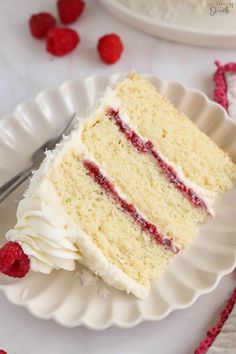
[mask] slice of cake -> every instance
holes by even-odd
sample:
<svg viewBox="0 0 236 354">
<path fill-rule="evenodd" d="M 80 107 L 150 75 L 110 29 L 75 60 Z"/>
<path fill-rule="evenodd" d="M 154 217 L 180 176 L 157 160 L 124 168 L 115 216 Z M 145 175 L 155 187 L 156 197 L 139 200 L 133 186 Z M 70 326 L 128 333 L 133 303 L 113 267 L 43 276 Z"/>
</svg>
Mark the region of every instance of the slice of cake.
<svg viewBox="0 0 236 354">
<path fill-rule="evenodd" d="M 236 167 L 227 154 L 219 148 L 182 113 L 176 110 L 166 98 L 159 94 L 151 83 L 135 74 L 130 74 L 128 78 L 117 84 L 114 89 L 108 89 L 98 107 L 89 118 L 80 121 L 78 126 L 69 137 L 63 140 L 52 153 L 48 153 L 43 163 L 32 179 L 28 190 L 19 205 L 17 213 L 17 225 L 5 235 L 13 247 L 15 241 L 23 250 L 25 255 L 29 256 L 31 270 L 48 273 L 53 269 L 74 270 L 77 261 L 81 262 L 111 285 L 141 298 L 147 296 L 151 280 L 160 274 L 178 253 L 192 242 L 198 231 L 198 224 L 206 221 L 214 215 L 212 205 L 215 199 L 230 188 L 236 173 Z M 11 270 L 1 265 L 0 253 L 0 269 L 6 274 L 11 275 Z"/>
</svg>

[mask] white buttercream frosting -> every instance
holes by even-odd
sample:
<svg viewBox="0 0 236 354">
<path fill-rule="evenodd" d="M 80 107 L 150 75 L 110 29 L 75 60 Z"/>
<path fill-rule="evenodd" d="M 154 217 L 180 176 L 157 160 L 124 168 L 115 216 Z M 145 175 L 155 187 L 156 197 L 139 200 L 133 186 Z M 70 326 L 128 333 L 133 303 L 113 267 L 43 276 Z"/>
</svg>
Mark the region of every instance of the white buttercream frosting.
<svg viewBox="0 0 236 354">
<path fill-rule="evenodd" d="M 75 270 L 75 261 L 81 258 L 80 254 L 76 246 L 77 232 L 64 212 L 49 180 L 45 177 L 40 177 L 35 175 L 32 180 L 32 185 L 36 182 L 34 178 L 38 179 L 35 189 L 29 189 L 24 199 L 19 204 L 17 212 L 17 223 L 14 228 L 6 233 L 6 239 L 13 241 L 18 241 L 21 245 L 25 253 L 30 256 L 31 262 L 31 270 L 38 271 L 45 273 L 49 273 L 53 269 Z"/>
</svg>

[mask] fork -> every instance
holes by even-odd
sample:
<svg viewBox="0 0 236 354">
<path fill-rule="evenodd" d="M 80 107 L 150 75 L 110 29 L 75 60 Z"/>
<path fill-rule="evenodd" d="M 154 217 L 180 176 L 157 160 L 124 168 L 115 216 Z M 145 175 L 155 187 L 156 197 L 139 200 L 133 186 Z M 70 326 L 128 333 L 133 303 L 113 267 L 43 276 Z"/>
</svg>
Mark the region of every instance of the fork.
<svg viewBox="0 0 236 354">
<path fill-rule="evenodd" d="M 55 146 L 61 139 L 63 135 L 67 135 L 72 129 L 75 122 L 75 118 L 76 114 L 74 113 L 64 125 L 58 131 L 54 136 L 54 137 L 50 139 L 46 142 L 38 149 L 32 154 L 30 167 L 26 168 L 0 187 L 0 203 L 4 201 L 10 194 L 32 175 L 33 170 L 37 169 L 44 158 L 46 150 L 52 150 Z"/>
</svg>

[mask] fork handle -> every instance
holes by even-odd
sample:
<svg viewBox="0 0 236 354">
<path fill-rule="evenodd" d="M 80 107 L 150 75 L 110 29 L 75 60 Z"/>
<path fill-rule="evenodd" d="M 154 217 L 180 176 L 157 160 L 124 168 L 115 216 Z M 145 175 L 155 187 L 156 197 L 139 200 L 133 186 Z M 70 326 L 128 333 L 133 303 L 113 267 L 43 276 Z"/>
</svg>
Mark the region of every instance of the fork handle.
<svg viewBox="0 0 236 354">
<path fill-rule="evenodd" d="M 5 199 L 29 177 L 32 175 L 32 168 L 29 168 L 24 170 L 15 176 L 3 185 L 0 188 L 0 203 L 4 201 Z"/>
</svg>

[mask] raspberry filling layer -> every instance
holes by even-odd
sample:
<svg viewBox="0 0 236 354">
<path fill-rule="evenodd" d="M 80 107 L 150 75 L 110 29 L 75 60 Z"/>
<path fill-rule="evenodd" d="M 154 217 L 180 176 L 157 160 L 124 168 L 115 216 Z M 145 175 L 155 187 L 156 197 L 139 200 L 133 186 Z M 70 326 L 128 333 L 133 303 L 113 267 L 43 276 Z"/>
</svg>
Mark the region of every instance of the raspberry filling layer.
<svg viewBox="0 0 236 354">
<path fill-rule="evenodd" d="M 114 185 L 102 174 L 98 166 L 93 162 L 89 160 L 84 160 L 83 163 L 84 166 L 87 170 L 90 177 L 92 177 L 95 182 L 121 207 L 121 209 L 132 217 L 134 221 L 140 225 L 143 231 L 144 231 L 150 235 L 152 239 L 161 245 L 166 249 L 170 250 L 174 253 L 178 253 L 179 249 L 175 246 L 172 239 L 166 236 L 159 232 L 156 226 L 145 219 L 136 209 L 132 204 L 130 204 L 122 198 L 120 196 L 115 189 Z"/>
<path fill-rule="evenodd" d="M 154 148 L 153 143 L 149 140 L 145 141 L 122 120 L 119 114 L 119 111 L 112 108 L 108 108 L 107 114 L 110 118 L 114 120 L 120 131 L 133 146 L 137 151 L 141 153 L 148 154 L 153 157 L 157 165 L 162 171 L 171 184 L 185 196 L 193 206 L 200 208 L 210 216 L 212 216 L 205 202 L 195 193 L 193 189 L 187 186 L 178 176 L 176 172 L 173 167 L 166 163 L 160 155 Z"/>
</svg>

